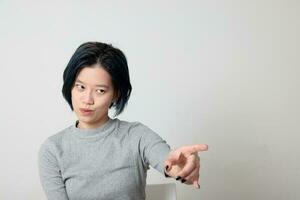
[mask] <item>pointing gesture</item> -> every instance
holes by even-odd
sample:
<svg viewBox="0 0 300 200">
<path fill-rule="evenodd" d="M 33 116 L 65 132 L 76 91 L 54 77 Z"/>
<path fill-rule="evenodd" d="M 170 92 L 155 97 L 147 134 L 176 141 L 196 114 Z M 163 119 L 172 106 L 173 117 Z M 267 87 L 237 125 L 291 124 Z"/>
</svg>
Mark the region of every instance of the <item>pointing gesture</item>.
<svg viewBox="0 0 300 200">
<path fill-rule="evenodd" d="M 208 145 L 204 144 L 195 144 L 197 145 L 184 146 L 174 150 L 170 152 L 165 162 L 166 175 L 167 175 L 177 179 L 175 180 L 181 180 L 182 183 L 185 183 L 189 185 L 193 184 L 196 188 L 200 188 L 199 181 L 200 159 L 198 155 L 199 152 L 206 151 L 208 150 Z"/>
</svg>

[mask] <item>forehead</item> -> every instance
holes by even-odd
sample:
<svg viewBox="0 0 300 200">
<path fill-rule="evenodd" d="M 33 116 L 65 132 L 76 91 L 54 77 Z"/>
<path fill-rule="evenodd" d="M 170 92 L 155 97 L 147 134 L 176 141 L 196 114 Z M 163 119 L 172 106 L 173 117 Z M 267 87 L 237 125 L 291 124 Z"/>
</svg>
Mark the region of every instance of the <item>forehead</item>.
<svg viewBox="0 0 300 200">
<path fill-rule="evenodd" d="M 94 65 L 96 66 L 87 67 L 83 68 L 79 73 L 75 80 L 75 81 L 79 81 L 78 80 L 86 84 L 91 85 L 106 85 L 110 86 L 112 84 L 111 81 L 111 77 L 109 73 L 102 67 L 98 65 Z"/>
</svg>

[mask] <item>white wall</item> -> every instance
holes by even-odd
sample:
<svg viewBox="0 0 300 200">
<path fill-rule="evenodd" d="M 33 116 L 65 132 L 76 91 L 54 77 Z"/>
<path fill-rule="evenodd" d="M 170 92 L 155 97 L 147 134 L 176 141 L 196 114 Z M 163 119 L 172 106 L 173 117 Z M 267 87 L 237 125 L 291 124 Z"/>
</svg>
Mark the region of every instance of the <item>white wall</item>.
<svg viewBox="0 0 300 200">
<path fill-rule="evenodd" d="M 167 140 L 172 147 L 195 143 L 206 143 L 210 145 L 209 151 L 201 154 L 201 190 L 196 190 L 183 184 L 177 183 L 178 198 L 182 200 L 203 199 L 211 200 L 222 199 L 264 200 L 299 199 L 300 171 L 299 122 L 300 107 L 299 82 L 300 10 L 299 1 L 273 1 L 263 0 L 241 1 L 158 1 L 74 1 L 70 3 L 55 3 L 36 1 L 0 1 L 0 72 L 1 76 L 0 149 L 0 199 L 45 199 L 39 180 L 37 170 L 37 151 L 40 145 L 46 138 L 74 122 L 75 117 L 70 111 L 61 94 L 62 73 L 73 52 L 82 43 L 88 41 L 101 41 L 111 43 L 124 51 L 128 59 L 133 87 L 133 93 L 125 113 L 118 117 L 123 120 L 140 121 L 149 126 Z M 169 181 L 150 169 L 148 183 L 160 183 Z"/>
</svg>

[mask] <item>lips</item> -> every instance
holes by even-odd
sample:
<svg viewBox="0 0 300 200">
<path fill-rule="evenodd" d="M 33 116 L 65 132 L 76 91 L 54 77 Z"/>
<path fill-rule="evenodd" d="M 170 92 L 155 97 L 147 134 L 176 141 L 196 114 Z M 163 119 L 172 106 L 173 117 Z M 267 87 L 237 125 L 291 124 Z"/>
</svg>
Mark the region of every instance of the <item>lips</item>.
<svg viewBox="0 0 300 200">
<path fill-rule="evenodd" d="M 80 110 L 81 114 L 86 116 L 87 115 L 91 115 L 93 112 L 93 110 L 80 108 Z"/>
</svg>

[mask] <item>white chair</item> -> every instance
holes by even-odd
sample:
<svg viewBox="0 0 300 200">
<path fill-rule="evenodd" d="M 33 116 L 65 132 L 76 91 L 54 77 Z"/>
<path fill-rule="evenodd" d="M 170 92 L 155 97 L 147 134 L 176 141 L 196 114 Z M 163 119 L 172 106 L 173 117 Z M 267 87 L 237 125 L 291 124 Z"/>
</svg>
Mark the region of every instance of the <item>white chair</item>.
<svg viewBox="0 0 300 200">
<path fill-rule="evenodd" d="M 170 183 L 172 184 L 154 184 L 146 185 L 146 200 L 176 200 L 176 187 L 175 183 Z"/>
</svg>

